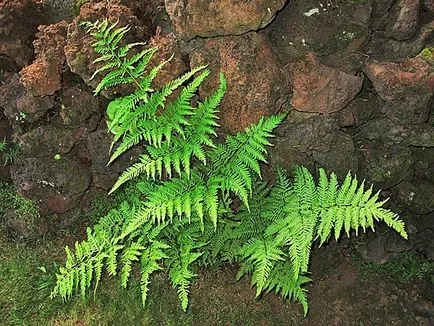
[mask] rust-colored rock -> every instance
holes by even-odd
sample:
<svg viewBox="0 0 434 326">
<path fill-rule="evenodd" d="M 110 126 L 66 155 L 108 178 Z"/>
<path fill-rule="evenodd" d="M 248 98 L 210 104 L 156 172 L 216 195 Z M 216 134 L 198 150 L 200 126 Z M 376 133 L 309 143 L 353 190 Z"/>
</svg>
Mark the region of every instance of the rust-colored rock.
<svg viewBox="0 0 434 326">
<path fill-rule="evenodd" d="M 25 87 L 33 91 L 37 95 L 41 96 L 48 95 L 52 95 L 61 88 L 61 75 L 62 67 L 65 61 L 64 48 L 66 44 L 66 37 L 68 24 L 64 21 L 50 25 L 42 25 L 38 27 L 37 40 L 34 41 L 35 52 L 37 56 L 35 61 L 30 65 L 26 67 L 20 72 L 21 80 Z"/>
<path fill-rule="evenodd" d="M 324 114 L 328 114 L 342 110 L 358 93 L 362 86 L 362 78 L 345 73 L 328 67 L 321 64 L 313 53 L 309 53 L 306 57 L 288 64 L 288 68 L 294 93 L 290 104 L 297 110 L 307 112 L 314 112 Z"/>
<path fill-rule="evenodd" d="M 32 56 L 33 52 L 31 48 L 31 39 L 35 32 L 38 25 L 43 23 L 44 19 L 39 2 L 34 0 L 0 0 L 0 55 L 5 55 L 13 59 L 19 67 L 27 65 Z"/>
<path fill-rule="evenodd" d="M 19 74 L 4 74 L 4 80 L 0 86 L 0 107 L 5 108 L 4 114 L 13 126 L 15 132 L 19 131 L 22 124 L 27 122 L 32 123 L 40 119 L 49 110 L 54 106 L 54 98 L 49 96 L 39 97 L 41 96 L 35 96 L 26 89 L 19 80 Z"/>
<path fill-rule="evenodd" d="M 64 49 L 68 65 L 72 72 L 82 77 L 85 82 L 94 89 L 101 79 L 101 77 L 97 77 L 92 80 L 89 79 L 97 68 L 92 62 L 97 56 L 94 52 L 91 44 L 94 42 L 91 36 L 87 35 L 83 27 L 79 26 L 81 21 L 94 21 L 106 18 L 111 22 L 119 21 L 119 26 L 124 26 L 129 25 L 131 29 L 127 34 L 127 41 L 130 42 L 144 41 L 148 32 L 138 20 L 131 10 L 123 5 L 118 1 L 112 1 L 108 2 L 92 2 L 84 4 L 81 8 L 80 13 L 69 26 L 67 37 L 67 44 Z"/>
<path fill-rule="evenodd" d="M 431 63 L 421 58 L 413 58 L 395 62 L 374 63 L 367 65 L 365 70 L 368 77 L 372 82 L 375 89 L 380 97 L 385 103 L 382 109 L 385 114 L 396 123 L 403 124 L 416 124 L 426 122 L 429 116 L 430 108 L 434 92 L 434 71 Z"/>
<path fill-rule="evenodd" d="M 213 73 L 201 88 L 201 96 L 208 96 L 218 86 L 218 73 L 223 72 L 227 78 L 228 89 L 220 107 L 220 123 L 231 131 L 239 131 L 258 121 L 263 116 L 268 115 L 279 110 L 288 87 L 285 82 L 286 78 L 281 70 L 277 60 L 264 37 L 256 33 L 250 33 L 243 37 L 236 37 L 232 36 L 209 39 L 204 42 L 198 42 L 192 52 L 190 67 L 208 64 Z"/>
<path fill-rule="evenodd" d="M 217 1 L 201 0 L 192 1 L 186 0 L 165 0 L 166 10 L 170 17 L 177 31 L 182 38 L 189 39 L 199 36 L 204 37 L 209 37 L 227 35 L 239 35 L 250 31 L 254 31 L 264 27 L 273 19 L 276 12 L 282 8 L 287 0 L 257 0 L 253 1 L 221 0 Z"/>
<path fill-rule="evenodd" d="M 158 47 L 158 50 L 151 61 L 149 65 L 151 67 L 157 65 L 162 61 L 171 59 L 163 68 L 153 82 L 154 86 L 158 88 L 162 86 L 166 83 L 171 81 L 175 79 L 180 75 L 188 69 L 185 63 L 182 59 L 182 55 L 175 37 L 173 34 L 163 35 L 157 33 L 149 42 L 149 47 Z"/>
</svg>

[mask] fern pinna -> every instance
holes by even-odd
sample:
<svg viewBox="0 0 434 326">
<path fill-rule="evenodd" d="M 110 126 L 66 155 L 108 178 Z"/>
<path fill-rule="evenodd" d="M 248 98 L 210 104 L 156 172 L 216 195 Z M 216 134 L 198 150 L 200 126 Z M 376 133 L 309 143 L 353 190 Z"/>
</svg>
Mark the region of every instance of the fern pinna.
<svg viewBox="0 0 434 326">
<path fill-rule="evenodd" d="M 153 89 L 152 82 L 166 62 L 147 68 L 157 49 L 135 50 L 143 43 L 121 44 L 128 29 L 106 21 L 84 22 L 85 29 L 95 38 L 94 49 L 100 56 L 94 62 L 103 64 L 92 77 L 107 71 L 95 90 L 95 94 L 122 84 L 131 85 L 134 90 L 129 94 L 113 100 L 107 107 L 108 128 L 114 135 L 111 163 L 132 147 L 141 144 L 143 149 L 138 161 L 124 171 L 110 192 L 115 191 L 126 182 L 134 182 L 139 194 L 113 209 L 92 228 L 88 228 L 86 240 L 75 244 L 74 251 L 66 247 L 66 264 L 59 269 L 56 283 L 51 295 L 69 299 L 76 290 L 84 296 L 90 287 L 97 288 L 105 270 L 110 276 L 119 274 L 122 287 L 126 287 L 134 268 L 139 268 L 142 300 L 145 304 L 152 274 L 164 268 L 168 270 L 168 276 L 180 299 L 182 308 L 187 310 L 189 289 L 198 266 L 225 263 L 237 263 L 240 267 L 238 277 L 251 273 L 257 296 L 266 291 L 273 291 L 283 297 L 300 301 L 307 313 L 307 298 L 304 286 L 309 281 L 308 268 L 311 248 L 316 239 L 321 244 L 329 240 L 333 235 L 337 240 L 343 231 L 348 235 L 352 231 L 374 227 L 374 220 L 382 221 L 406 238 L 403 224 L 396 215 L 383 207 L 384 201 L 349 174 L 340 186 L 335 174 L 328 175 L 320 168 L 318 184 L 306 168 L 298 167 L 292 182 L 278 169 L 276 185 L 271 186 L 261 180 L 260 162 L 266 163 L 266 150 L 273 131 L 284 119 L 282 115 L 263 118 L 256 124 L 216 145 L 217 110 L 226 90 L 226 80 L 221 73 L 219 86 L 212 95 L 193 105 L 192 101 L 200 86 L 210 73 L 204 66 L 193 69 L 157 90 Z M 232 208 L 232 200 L 238 200 L 242 205 L 235 213 Z"/>
</svg>

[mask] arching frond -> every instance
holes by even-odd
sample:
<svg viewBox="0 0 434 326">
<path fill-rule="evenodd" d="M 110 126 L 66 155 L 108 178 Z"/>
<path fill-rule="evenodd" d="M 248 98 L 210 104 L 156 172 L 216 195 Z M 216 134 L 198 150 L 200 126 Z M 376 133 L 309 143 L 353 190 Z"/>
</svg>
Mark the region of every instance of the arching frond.
<svg viewBox="0 0 434 326">
<path fill-rule="evenodd" d="M 187 310 L 189 290 L 198 265 L 237 262 L 241 266 L 236 278 L 250 273 L 257 297 L 264 291 L 274 291 L 283 297 L 301 302 L 306 315 L 308 308 L 306 285 L 310 281 L 308 275 L 311 248 L 317 238 L 322 245 L 332 237 L 338 239 L 343 232 L 347 234 L 374 227 L 376 221 L 384 222 L 402 236 L 407 237 L 404 225 L 397 215 L 384 207 L 387 200 L 380 200 L 380 195 L 348 173 L 341 184 L 335 174 L 328 175 L 320 168 L 318 182 L 305 167 L 295 167 L 293 180 L 286 176 L 283 170 L 277 169 L 277 182 L 273 185 L 256 180 L 261 178 L 260 163 L 266 163 L 267 147 L 273 131 L 285 118 L 281 115 L 264 118 L 244 131 L 215 146 L 218 107 L 226 90 L 226 79 L 220 74 L 220 87 L 209 97 L 202 100 L 195 98 L 197 91 L 209 73 L 205 66 L 195 68 L 167 83 L 160 90 L 153 89 L 152 82 L 167 61 L 151 68 L 147 67 L 157 49 L 140 50 L 141 42 L 124 44 L 123 38 L 129 27 L 118 27 L 105 21 L 83 24 L 95 39 L 94 49 L 100 55 L 94 62 L 102 65 L 92 77 L 105 73 L 94 93 L 98 93 L 118 84 L 130 84 L 134 86 L 132 93 L 114 100 L 107 106 L 108 128 L 114 135 L 114 141 L 117 145 L 110 162 L 121 156 L 136 144 L 143 144 L 144 151 L 138 161 L 124 171 L 110 192 L 114 191 L 127 181 L 135 179 L 138 193 L 111 211 L 92 228 L 88 228 L 86 240 L 75 244 L 74 248 L 66 248 L 66 262 L 59 270 L 51 296 L 67 299 L 77 292 L 84 296 L 91 287 L 97 288 L 104 271 L 111 275 L 119 275 L 123 287 L 127 286 L 135 265 L 140 269 L 140 283 L 142 302 L 146 303 L 151 275 L 163 268 L 167 269 L 170 281 L 178 293 L 182 308 Z"/>
</svg>

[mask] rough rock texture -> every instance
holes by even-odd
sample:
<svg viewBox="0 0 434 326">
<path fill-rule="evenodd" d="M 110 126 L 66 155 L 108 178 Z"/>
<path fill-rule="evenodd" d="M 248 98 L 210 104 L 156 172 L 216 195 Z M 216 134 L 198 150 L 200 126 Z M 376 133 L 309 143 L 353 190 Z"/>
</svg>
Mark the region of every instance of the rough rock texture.
<svg viewBox="0 0 434 326">
<path fill-rule="evenodd" d="M 413 166 L 414 160 L 412 156 L 412 153 L 408 147 L 400 145 L 396 145 L 388 146 L 376 141 L 372 142 L 366 141 L 363 144 L 362 151 L 365 163 L 365 168 L 362 174 L 363 178 L 373 182 L 377 188 L 385 190 L 394 186 L 405 179 L 411 179 L 413 172 Z"/>
<path fill-rule="evenodd" d="M 59 95 L 60 108 L 59 113 L 63 125 L 67 127 L 80 128 L 84 128 L 88 131 L 92 131 L 96 129 L 101 118 L 104 105 L 102 99 L 95 97 L 91 89 L 84 85 L 76 84 L 69 87 L 65 87 Z"/>
<path fill-rule="evenodd" d="M 51 157 L 26 158 L 21 160 L 13 167 L 11 172 L 14 183 L 26 197 L 34 199 L 38 202 L 42 213 L 65 213 L 79 203 L 78 199 L 82 197 L 90 186 L 91 176 L 88 169 L 75 159 L 64 156 L 59 160 L 55 160 Z"/>
<path fill-rule="evenodd" d="M 19 67 L 21 67 L 28 64 L 33 54 L 31 47 L 32 38 L 38 25 L 44 23 L 44 18 L 41 11 L 41 8 L 37 1 L 31 0 L 0 0 L 0 55 L 5 55 L 14 60 Z"/>
<path fill-rule="evenodd" d="M 401 124 L 419 124 L 427 121 L 430 114 L 430 109 L 434 93 L 434 74 L 433 65 L 428 61 L 421 58 L 414 58 L 395 62 L 374 63 L 367 65 L 365 70 L 368 77 L 372 82 L 375 89 L 380 97 L 385 103 L 381 110 L 391 119 L 395 122 Z"/>
<path fill-rule="evenodd" d="M 395 0 L 373 0 L 372 3 L 373 7 L 371 21 L 372 26 L 373 30 L 384 30 L 387 24 L 388 24 L 388 20 L 390 16 L 390 11 L 395 3 L 398 2 Z"/>
<path fill-rule="evenodd" d="M 154 85 L 158 88 L 162 87 L 165 83 L 169 82 L 178 77 L 187 70 L 187 66 L 182 57 L 182 54 L 175 37 L 173 34 L 169 34 L 165 35 L 161 34 L 157 34 L 151 38 L 148 44 L 149 47 L 158 47 L 158 51 L 154 56 L 149 65 L 152 66 L 158 65 L 162 61 L 171 59 L 164 67 L 160 72 L 158 76 L 154 80 Z"/>
<path fill-rule="evenodd" d="M 406 204 L 408 210 L 416 214 L 427 214 L 434 211 L 434 185 L 426 180 L 412 180 L 410 181 L 404 181 L 399 184 L 396 188 L 396 192 L 399 200 Z"/>
<path fill-rule="evenodd" d="M 387 143 L 399 143 L 419 147 L 434 147 L 434 127 L 430 124 L 426 123 L 415 125 L 409 125 L 405 126 L 396 124 L 386 118 L 381 118 L 379 119 L 371 120 L 361 129 L 359 135 L 365 138 L 373 140 L 382 140 Z"/>
<path fill-rule="evenodd" d="M 18 74 L 4 74 L 4 83 L 0 87 L 0 107 L 4 107 L 4 113 L 14 127 L 15 132 L 19 131 L 26 123 L 34 123 L 43 117 L 54 105 L 54 98 L 49 96 L 42 97 L 38 96 L 35 96 L 24 87 L 20 81 Z"/>
<path fill-rule="evenodd" d="M 357 94 L 361 90 L 362 84 L 362 78 L 344 73 L 325 66 L 321 64 L 313 53 L 309 53 L 304 59 L 292 62 L 288 65 L 288 69 L 294 93 L 290 104 L 297 110 L 307 112 L 314 112 L 324 114 L 328 114 L 342 110 Z"/>
<path fill-rule="evenodd" d="M 341 127 L 347 127 L 358 126 L 368 121 L 378 113 L 380 104 L 378 98 L 373 94 L 365 91 L 361 91 L 363 92 L 355 98 L 342 110 L 336 113 L 337 118 Z"/>
<path fill-rule="evenodd" d="M 145 37 L 148 33 L 147 27 L 140 23 L 132 10 L 119 3 L 118 1 L 87 3 L 82 6 L 79 14 L 69 26 L 67 36 L 67 44 L 64 49 L 68 65 L 72 72 L 80 76 L 89 86 L 94 87 L 99 83 L 102 77 L 97 77 L 92 80 L 90 78 L 96 69 L 95 65 L 91 62 L 97 57 L 91 46 L 93 42 L 92 37 L 86 34 L 84 29 L 79 25 L 82 20 L 94 21 L 103 17 L 107 18 L 111 22 L 115 22 L 119 19 L 119 26 L 124 26 L 129 25 L 131 28 L 128 34 L 128 38 L 127 42 L 138 41 L 145 41 Z"/>
<path fill-rule="evenodd" d="M 372 10 L 372 5 L 370 0 L 354 2 L 342 1 L 337 2 L 331 1 L 295 0 L 288 3 L 279 14 L 274 22 L 266 31 L 270 38 L 273 48 L 281 61 L 285 64 L 309 52 L 314 52 L 325 63 L 337 69 L 353 74 L 363 65 L 364 57 L 362 47 L 368 39 L 368 25 Z"/>
<path fill-rule="evenodd" d="M 76 129 L 70 128 L 66 128 L 57 120 L 53 123 L 39 126 L 19 136 L 17 140 L 19 142 L 21 150 L 21 154 L 30 157 L 43 157 L 48 156 L 53 157 L 57 154 L 64 154 L 69 153 L 77 142 L 84 139 L 85 133 L 85 128 L 81 127 Z"/>
<path fill-rule="evenodd" d="M 192 1 L 184 0 L 165 0 L 165 4 L 166 10 L 170 17 L 178 34 L 185 39 L 190 39 L 197 36 L 204 37 L 208 37 L 228 35 L 238 35 L 263 28 L 273 19 L 276 12 L 282 8 L 287 0 L 264 0 L 248 1 L 226 0 L 215 1 L 201 0 Z"/>
<path fill-rule="evenodd" d="M 362 245 L 357 248 L 357 250 L 366 262 L 372 262 L 376 264 L 381 264 L 386 263 L 391 254 L 385 250 L 385 238 L 380 236 L 376 236 L 375 238 L 367 243 Z"/>
<path fill-rule="evenodd" d="M 391 37 L 385 32 L 382 30 L 374 31 L 368 50 L 366 51 L 369 58 L 374 58 L 380 60 L 392 60 L 403 59 L 413 57 L 420 53 L 431 39 L 434 34 L 434 20 L 430 19 L 426 24 L 421 27 L 415 36 L 411 39 L 403 41 L 399 41 Z"/>
<path fill-rule="evenodd" d="M 428 148 L 423 147 L 419 148 L 415 147 L 416 148 L 412 148 L 413 155 L 415 159 L 415 164 L 414 169 L 415 177 L 421 179 L 425 179 L 429 181 L 434 185 L 434 147 Z"/>
<path fill-rule="evenodd" d="M 255 33 L 250 33 L 240 37 L 229 36 L 209 39 L 204 42 L 197 42 L 192 48 L 190 66 L 195 67 L 206 63 L 214 73 L 204 84 L 201 90 L 201 96 L 208 96 L 218 85 L 218 72 L 223 72 L 227 78 L 228 86 L 227 92 L 220 107 L 220 124 L 232 131 L 239 131 L 258 121 L 261 117 L 279 110 L 286 95 L 289 91 L 285 76 L 281 71 L 279 63 L 271 50 L 267 41 L 262 35 Z"/>
<path fill-rule="evenodd" d="M 108 169 L 107 166 L 107 162 L 109 161 L 110 155 L 109 151 L 112 140 L 112 135 L 107 133 L 106 125 L 100 125 L 96 131 L 90 134 L 87 140 L 91 164 L 91 170 L 94 177 L 94 185 L 98 188 L 109 190 L 113 185 L 120 173 L 137 160 L 138 156 L 143 150 L 140 148 L 133 148 L 124 155 L 112 163 Z"/>
<path fill-rule="evenodd" d="M 295 123 L 286 122 L 276 130 L 277 138 L 272 142 L 276 145 L 270 149 L 270 162 L 273 166 L 280 165 L 290 171 L 294 164 L 301 164 L 312 168 L 316 163 L 329 171 L 335 171 L 338 175 L 343 176 L 350 170 L 355 174 L 358 170 L 359 160 L 360 154 L 350 136 L 339 130 L 335 118 L 324 116 L 318 116 L 309 118 L 301 122 Z"/>
<path fill-rule="evenodd" d="M 24 68 L 20 73 L 22 82 L 26 88 L 34 92 L 39 96 L 52 95 L 61 88 L 61 78 L 62 66 L 66 60 L 63 49 L 66 44 L 67 23 L 62 21 L 52 25 L 42 25 L 38 27 L 39 33 L 36 34 L 37 40 L 34 41 L 35 54 L 38 55 L 36 59 L 31 65 Z"/>
<path fill-rule="evenodd" d="M 399 0 L 395 5 L 392 10 L 391 17 L 391 22 L 387 29 L 388 34 L 394 38 L 401 41 L 409 39 L 416 34 L 419 26 L 419 20 L 420 0 Z"/>
<path fill-rule="evenodd" d="M 423 0 L 421 1 L 422 5 L 422 8 L 427 12 L 434 13 L 434 1 L 432 0 Z"/>
</svg>

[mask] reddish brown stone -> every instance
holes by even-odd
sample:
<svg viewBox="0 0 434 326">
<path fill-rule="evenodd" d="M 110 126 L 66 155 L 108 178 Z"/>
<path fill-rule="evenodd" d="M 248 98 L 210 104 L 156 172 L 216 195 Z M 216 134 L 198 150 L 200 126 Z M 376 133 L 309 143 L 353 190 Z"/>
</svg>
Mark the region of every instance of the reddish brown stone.
<svg viewBox="0 0 434 326">
<path fill-rule="evenodd" d="M 192 38 L 196 36 L 207 37 L 227 35 L 239 35 L 250 31 L 254 31 L 264 27 L 273 19 L 276 12 L 282 8 L 287 0 L 259 0 L 253 1 L 221 0 L 217 1 L 201 0 L 190 1 L 186 0 L 165 0 L 166 10 L 170 17 L 177 31 L 181 37 L 188 39 Z"/>
<path fill-rule="evenodd" d="M 163 68 L 160 72 L 158 76 L 154 80 L 154 85 L 157 89 L 162 86 L 166 83 L 171 81 L 177 78 L 181 74 L 186 71 L 187 67 L 182 59 L 182 55 L 175 37 L 173 34 L 164 35 L 156 34 L 149 42 L 149 47 L 158 47 L 158 50 L 151 61 L 149 66 L 153 66 L 157 65 L 162 61 L 171 59 Z"/>
<path fill-rule="evenodd" d="M 328 67 L 321 64 L 313 53 L 309 53 L 305 58 L 288 64 L 288 67 L 294 94 L 290 104 L 297 110 L 307 112 L 312 112 L 328 114 L 342 110 L 358 93 L 362 86 L 362 78 L 345 73 Z"/>
<path fill-rule="evenodd" d="M 239 131 L 258 121 L 261 117 L 277 111 L 280 107 L 282 99 L 287 91 L 286 78 L 282 73 L 278 62 L 264 37 L 255 33 L 250 33 L 243 37 L 234 37 L 234 36 L 214 38 L 206 40 L 204 44 L 197 43 L 191 57 L 191 67 L 207 64 L 213 73 L 201 88 L 201 96 L 208 96 L 214 91 L 218 84 L 218 73 L 223 72 L 227 79 L 228 89 L 220 107 L 220 123 L 231 131 Z"/>
<path fill-rule="evenodd" d="M 28 88 L 40 96 L 48 95 L 52 95 L 61 88 L 61 74 L 62 66 L 65 61 L 65 57 L 63 48 L 66 44 L 67 23 L 62 21 L 48 26 L 42 25 L 38 27 L 39 33 L 36 35 L 38 39 L 34 43 L 35 52 L 37 56 L 35 61 L 31 65 L 26 67 L 20 72 L 21 78 L 21 82 Z"/>
<path fill-rule="evenodd" d="M 37 1 L 31 0 L 0 0 L 0 54 L 5 55 L 11 58 L 21 67 L 27 64 L 31 58 L 33 53 L 30 41 L 29 41 L 36 31 L 37 26 L 43 22 L 44 18 L 41 12 L 41 6 Z"/>
<path fill-rule="evenodd" d="M 100 76 L 90 80 L 93 73 L 97 68 L 92 62 L 97 56 L 94 52 L 91 45 L 94 41 L 91 36 L 86 34 L 84 28 L 79 26 L 81 21 L 94 21 L 106 18 L 111 22 L 119 21 L 118 26 L 130 25 L 130 30 L 127 34 L 127 41 L 132 42 L 145 41 L 145 35 L 148 35 L 148 32 L 138 20 L 131 10 L 123 5 L 118 1 L 113 1 L 107 2 L 92 2 L 84 4 L 81 8 L 80 13 L 68 27 L 67 44 L 64 49 L 68 64 L 72 72 L 82 77 L 85 82 L 94 89 L 101 79 Z"/>
<path fill-rule="evenodd" d="M 49 110 L 54 106 L 54 98 L 49 96 L 35 96 L 32 94 L 20 83 L 18 74 L 4 74 L 5 79 L 0 88 L 0 107 L 5 108 L 4 114 L 13 126 L 14 131 L 19 132 L 21 125 L 25 122 L 33 123 L 39 119 Z"/>
<path fill-rule="evenodd" d="M 421 58 L 413 58 L 395 62 L 372 63 L 366 66 L 366 74 L 371 81 L 380 98 L 385 102 L 383 109 L 384 113 L 397 123 L 404 124 L 417 124 L 427 121 L 434 92 L 434 71 L 431 63 Z"/>
</svg>

